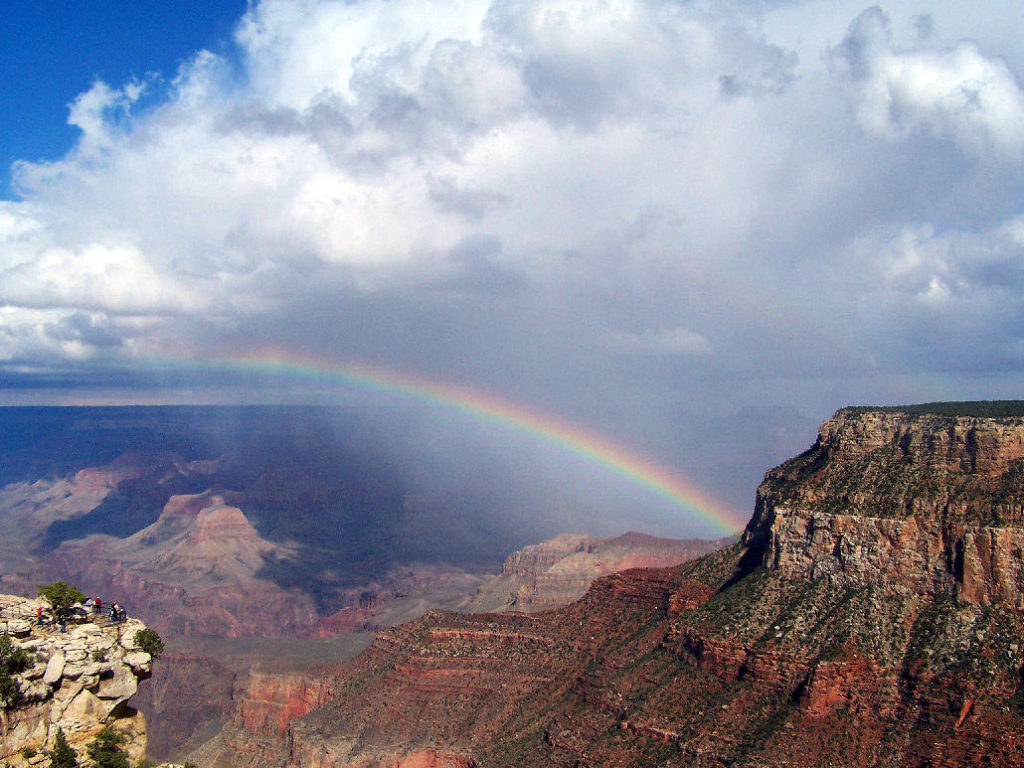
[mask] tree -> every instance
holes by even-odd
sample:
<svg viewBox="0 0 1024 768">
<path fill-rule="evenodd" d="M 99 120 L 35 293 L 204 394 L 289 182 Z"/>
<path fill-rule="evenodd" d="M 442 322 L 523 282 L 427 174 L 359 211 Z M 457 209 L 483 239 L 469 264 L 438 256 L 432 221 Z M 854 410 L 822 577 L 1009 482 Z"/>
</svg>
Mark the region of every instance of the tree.
<svg viewBox="0 0 1024 768">
<path fill-rule="evenodd" d="M 51 768 L 78 768 L 78 756 L 76 751 L 70 747 L 63 732 L 62 728 L 58 727 L 54 740 L 54 746 L 48 753 Z"/>
<path fill-rule="evenodd" d="M 0 637 L 0 703 L 5 711 L 19 702 L 21 697 L 20 686 L 13 676 L 25 670 L 30 665 L 30 658 L 28 652 L 14 644 L 8 633 L 4 632 Z"/>
<path fill-rule="evenodd" d="M 52 584 L 39 586 L 39 595 L 48 601 L 55 615 L 59 617 L 67 614 L 72 605 L 85 600 L 85 595 L 75 587 L 63 581 L 58 581 Z"/>
<path fill-rule="evenodd" d="M 165 647 L 160 635 L 154 630 L 147 627 L 136 632 L 135 639 L 135 643 L 144 651 L 150 654 L 153 659 L 159 658 Z"/>
<path fill-rule="evenodd" d="M 86 748 L 95 768 L 129 768 L 128 756 L 122 746 L 126 739 L 125 735 L 109 726 L 100 731 L 92 742 Z"/>
</svg>

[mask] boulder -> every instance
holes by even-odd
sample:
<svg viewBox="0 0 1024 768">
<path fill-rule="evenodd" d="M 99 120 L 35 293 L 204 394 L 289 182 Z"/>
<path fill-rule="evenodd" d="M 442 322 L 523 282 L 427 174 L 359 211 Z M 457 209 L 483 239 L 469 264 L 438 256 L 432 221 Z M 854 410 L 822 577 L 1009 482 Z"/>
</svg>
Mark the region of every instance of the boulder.
<svg viewBox="0 0 1024 768">
<path fill-rule="evenodd" d="M 43 682 L 51 687 L 60 680 L 63 675 L 66 661 L 65 654 L 58 652 L 51 656 L 46 666 L 43 676 Z"/>
</svg>

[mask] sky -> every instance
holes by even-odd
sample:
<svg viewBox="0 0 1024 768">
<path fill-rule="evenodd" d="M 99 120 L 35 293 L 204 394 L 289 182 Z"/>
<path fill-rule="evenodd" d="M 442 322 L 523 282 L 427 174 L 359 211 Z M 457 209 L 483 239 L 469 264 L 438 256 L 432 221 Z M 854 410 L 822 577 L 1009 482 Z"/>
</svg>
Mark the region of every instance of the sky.
<svg viewBox="0 0 1024 768">
<path fill-rule="evenodd" d="M 594 430 L 700 484 L 723 502 L 749 510 L 762 471 L 812 443 L 818 423 L 843 405 L 1021 397 L 1024 374 L 1024 15 L 1017 0 L 864 3 L 845 0 L 491 0 L 264 0 L 194 3 L 14 3 L 3 12 L 0 238 L 0 403 L 284 400 L 323 397 L 312 383 L 225 372 L 215 361 L 292 357 L 329 367 L 353 360 L 490 394 Z"/>
</svg>

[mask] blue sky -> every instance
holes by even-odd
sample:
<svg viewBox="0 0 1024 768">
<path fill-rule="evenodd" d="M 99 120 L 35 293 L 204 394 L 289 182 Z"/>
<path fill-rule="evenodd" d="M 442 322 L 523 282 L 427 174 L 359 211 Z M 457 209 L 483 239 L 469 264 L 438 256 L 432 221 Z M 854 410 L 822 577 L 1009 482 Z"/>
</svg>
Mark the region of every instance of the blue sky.
<svg viewBox="0 0 1024 768">
<path fill-rule="evenodd" d="M 1024 380 L 1024 32 L 1019 0 L 900 0 L 876 5 L 858 0 L 593 0 L 259 0 L 252 3 L 162 3 L 158 15 L 116 2 L 5 6 L 3 162 L 18 157 L 17 194 L 0 201 L 0 403 L 289 400 L 325 397 L 298 384 L 231 379 L 203 362 L 241 357 L 334 361 L 354 360 L 489 392 L 585 425 L 707 483 L 714 493 L 743 506 L 767 465 L 809 445 L 816 425 L 841 405 L 1022 397 Z"/>
<path fill-rule="evenodd" d="M 0 16 L 0 74 L 0 141 L 0 166 L 3 170 L 0 194 L 11 196 L 9 165 L 17 160 L 55 160 L 69 151 L 80 132 L 67 124 L 68 103 L 98 79 L 116 83 L 146 78 L 151 72 L 170 80 L 182 63 L 204 48 L 230 56 L 232 29 L 246 8 L 246 0 L 166 0 L 162 2 L 127 2 L 123 0 L 88 0 L 84 2 L 65 2 L 58 0 L 8 0 Z"/>
</svg>

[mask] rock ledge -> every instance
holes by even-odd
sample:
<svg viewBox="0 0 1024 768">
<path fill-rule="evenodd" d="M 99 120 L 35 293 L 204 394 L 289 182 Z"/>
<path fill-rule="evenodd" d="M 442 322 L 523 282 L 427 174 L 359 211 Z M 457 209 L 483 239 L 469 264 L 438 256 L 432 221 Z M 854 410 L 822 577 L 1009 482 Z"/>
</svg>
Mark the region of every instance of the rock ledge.
<svg viewBox="0 0 1024 768">
<path fill-rule="evenodd" d="M 141 681 L 151 675 L 152 657 L 135 644 L 136 633 L 146 626 L 135 618 L 113 626 L 89 621 L 70 625 L 63 634 L 53 625 L 37 626 L 35 618 L 40 601 L 0 594 L 0 634 L 7 632 L 15 645 L 30 653 L 32 665 L 14 677 L 21 691 L 21 701 L 5 714 L 6 728 L 0 746 L 0 759 L 14 768 L 45 762 L 44 750 L 52 747 L 57 728 L 63 729 L 69 744 L 84 757 L 86 744 L 104 727 L 113 726 L 128 737 L 125 747 L 134 763 L 146 755 L 146 727 L 143 715 L 127 705 Z M 23 755 L 26 749 L 37 753 L 29 759 Z"/>
</svg>

